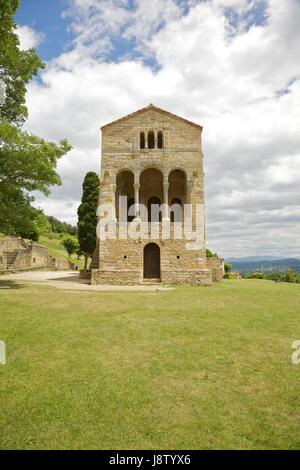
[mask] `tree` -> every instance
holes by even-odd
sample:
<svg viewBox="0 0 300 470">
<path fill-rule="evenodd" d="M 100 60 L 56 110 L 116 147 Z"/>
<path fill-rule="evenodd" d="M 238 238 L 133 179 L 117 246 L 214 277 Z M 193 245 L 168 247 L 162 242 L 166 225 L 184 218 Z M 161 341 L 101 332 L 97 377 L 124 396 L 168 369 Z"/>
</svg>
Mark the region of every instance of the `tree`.
<svg viewBox="0 0 300 470">
<path fill-rule="evenodd" d="M 80 259 L 83 254 L 83 253 L 79 245 L 78 244 L 78 248 L 75 250 L 76 256 L 77 254 L 77 259 L 80 260 Z"/>
<path fill-rule="evenodd" d="M 71 238 L 65 238 L 62 243 L 68 254 L 69 258 L 74 253 L 75 253 L 78 248 L 78 244 L 77 241 Z"/>
<path fill-rule="evenodd" d="M 41 209 L 34 209 L 35 213 L 34 214 L 33 228 L 32 230 L 28 232 L 24 231 L 19 233 L 19 235 L 23 238 L 31 239 L 32 240 L 38 242 L 41 234 L 51 231 L 51 227 L 47 219 L 47 218 Z"/>
<path fill-rule="evenodd" d="M 25 51 L 20 49 L 19 37 L 16 33 L 16 25 L 13 19 L 19 6 L 19 0 L 0 0 L 0 80 L 4 86 L 4 99 L 0 106 L 0 112 L 1 118 L 15 124 L 20 125 L 26 120 L 28 114 L 25 101 L 26 86 L 44 65 L 34 49 L 30 49 Z"/>
<path fill-rule="evenodd" d="M 85 259 L 84 269 L 87 269 L 88 258 L 92 255 L 96 247 L 96 231 L 97 221 L 96 214 L 98 203 L 100 181 L 98 175 L 94 172 L 88 172 L 85 177 L 83 183 L 83 192 L 80 206 L 78 208 L 78 239 L 80 247 L 84 255 Z"/>
<path fill-rule="evenodd" d="M 13 19 L 19 4 L 19 0 L 0 0 L 0 83 L 5 92 L 0 101 L 0 233 L 16 235 L 34 232 L 39 211 L 32 207 L 31 203 L 34 198 L 29 194 L 36 190 L 48 195 L 50 191 L 50 186 L 61 184 L 60 176 L 55 171 L 58 160 L 72 148 L 64 139 L 58 144 L 47 142 L 20 129 L 27 116 L 27 110 L 25 103 L 26 86 L 44 65 L 33 49 L 26 51 L 21 50 L 18 37 L 15 30 L 16 26 Z"/>
<path fill-rule="evenodd" d="M 229 273 L 230 272 L 232 268 L 232 264 L 228 263 L 225 263 L 224 267 L 225 273 Z"/>
<path fill-rule="evenodd" d="M 206 248 L 206 257 L 211 257 L 216 256 L 214 254 L 210 249 Z"/>
<path fill-rule="evenodd" d="M 67 222 L 63 222 L 59 220 L 52 216 L 47 216 L 47 219 L 50 225 L 50 228 L 53 232 L 58 233 L 68 233 L 69 235 L 73 235 L 77 236 L 77 226 L 73 226 Z"/>
</svg>

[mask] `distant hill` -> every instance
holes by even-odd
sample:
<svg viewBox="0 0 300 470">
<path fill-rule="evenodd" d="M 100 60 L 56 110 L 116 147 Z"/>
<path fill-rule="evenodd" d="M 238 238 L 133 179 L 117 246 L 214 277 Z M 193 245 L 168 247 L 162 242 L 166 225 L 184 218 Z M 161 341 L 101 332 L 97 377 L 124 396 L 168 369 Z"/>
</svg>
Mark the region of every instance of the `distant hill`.
<svg viewBox="0 0 300 470">
<path fill-rule="evenodd" d="M 261 255 L 263 256 L 255 256 L 243 257 L 239 258 L 237 257 L 233 257 L 226 259 L 226 262 L 230 263 L 235 262 L 252 262 L 271 261 L 281 259 L 287 259 L 285 258 L 280 258 L 277 256 Z"/>
<path fill-rule="evenodd" d="M 243 273 L 262 272 L 266 273 L 279 272 L 283 273 L 290 269 L 299 273 L 300 273 L 300 259 L 293 258 L 283 259 L 272 259 L 268 259 L 260 257 L 247 257 L 249 258 L 236 259 L 232 258 L 225 261 L 232 264 L 232 269 Z"/>
</svg>

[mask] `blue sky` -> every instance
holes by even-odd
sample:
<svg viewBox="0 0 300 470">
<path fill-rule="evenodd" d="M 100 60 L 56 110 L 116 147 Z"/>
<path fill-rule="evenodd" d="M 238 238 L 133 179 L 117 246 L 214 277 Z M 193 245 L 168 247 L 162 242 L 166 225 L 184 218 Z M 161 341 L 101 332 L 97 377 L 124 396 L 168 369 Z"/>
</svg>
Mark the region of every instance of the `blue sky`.
<svg viewBox="0 0 300 470">
<path fill-rule="evenodd" d="M 47 61 L 56 57 L 61 53 L 70 49 L 74 37 L 74 33 L 71 27 L 72 21 L 72 16 L 64 14 L 70 6 L 70 0 L 21 0 L 19 9 L 16 18 L 17 24 L 28 26 L 39 32 L 43 33 L 44 39 L 40 43 L 37 48 L 39 54 L 43 60 Z M 112 48 L 106 55 L 107 60 L 114 61 L 129 57 L 136 58 L 142 58 L 145 63 L 156 68 L 157 64 L 153 57 L 146 56 L 136 50 L 136 41 L 134 37 L 129 39 L 113 33 L 110 38 Z M 245 28 L 248 29 L 253 25 L 261 25 L 265 23 L 265 14 L 266 4 L 265 0 L 259 0 L 251 10 L 241 14 L 231 7 L 225 7 L 224 14 L 235 32 L 243 22 Z M 189 2 L 186 0 L 178 0 L 177 2 L 182 8 L 182 16 L 186 16 L 190 10 Z M 129 11 L 134 11 L 135 7 L 135 0 L 128 0 L 127 5 L 124 7 Z M 157 33 L 165 23 L 163 20 L 159 26 L 155 29 Z M 195 4 L 207 1 L 208 0 L 195 0 Z M 249 0 L 244 0 L 245 4 Z M 103 0 L 98 0 L 99 3 Z"/>
<path fill-rule="evenodd" d="M 64 185 L 53 189 L 49 199 L 37 194 L 36 205 L 46 213 L 76 224 L 76 212 L 81 195 L 82 180 L 87 170 L 99 171 L 100 160 L 99 127 L 104 124 L 152 103 L 202 125 L 206 191 L 206 214 L 208 246 L 223 257 L 262 254 L 273 255 L 300 256 L 300 149 L 300 30 L 299 26 L 300 0 L 23 0 L 16 19 L 20 38 L 24 48 L 38 44 L 38 53 L 48 65 L 28 87 L 27 100 L 29 114 L 26 129 L 54 142 L 66 136 L 74 149 L 58 163 L 58 170 Z M 44 34 L 41 42 L 38 32 Z"/>
<path fill-rule="evenodd" d="M 25 25 L 43 34 L 43 39 L 36 48 L 40 56 L 44 61 L 48 61 L 58 56 L 63 52 L 70 50 L 75 35 L 71 27 L 73 19 L 71 15 L 65 14 L 71 4 L 70 0 L 21 0 L 19 9 L 16 18 L 17 24 L 21 26 Z M 130 38 L 121 37 L 117 33 L 110 36 L 111 49 L 108 49 L 105 56 L 108 61 L 115 61 L 130 57 L 142 60 L 154 68 L 158 67 L 155 60 L 150 56 L 145 57 L 141 52 L 136 50 L 136 41 L 134 37 Z M 134 0 L 128 0 L 125 10 L 134 11 Z M 183 10 L 185 15 L 188 11 L 186 4 Z"/>
<path fill-rule="evenodd" d="M 72 37 L 72 33 L 68 31 L 70 24 L 70 18 L 63 18 L 62 15 L 63 11 L 66 6 L 66 0 L 22 0 L 16 18 L 17 24 L 28 26 L 44 34 L 44 39 L 37 48 L 39 54 L 43 60 L 49 60 L 59 55 L 67 46 Z"/>
</svg>

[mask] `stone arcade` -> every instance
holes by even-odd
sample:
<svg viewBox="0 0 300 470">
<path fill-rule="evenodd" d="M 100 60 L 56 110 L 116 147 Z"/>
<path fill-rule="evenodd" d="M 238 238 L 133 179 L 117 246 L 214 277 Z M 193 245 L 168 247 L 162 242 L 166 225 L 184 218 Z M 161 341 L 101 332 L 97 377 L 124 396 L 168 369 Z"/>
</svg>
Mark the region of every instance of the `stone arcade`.
<svg viewBox="0 0 300 470">
<path fill-rule="evenodd" d="M 146 107 L 102 127 L 102 162 L 99 207 L 108 206 L 112 207 L 111 218 L 115 221 L 116 238 L 99 239 L 91 266 L 91 284 L 140 284 L 146 282 L 156 282 L 180 284 L 193 284 L 210 285 L 213 280 L 221 280 L 223 272 L 220 258 L 206 259 L 204 216 L 202 226 L 197 228 L 197 245 L 190 250 L 190 241 L 182 228 L 188 207 L 192 207 L 191 229 L 196 231 L 196 206 L 204 209 L 204 183 L 203 158 L 201 140 L 202 127 L 196 124 L 150 104 Z M 141 223 L 147 224 L 147 236 L 127 237 L 129 227 Z M 120 205 L 120 196 L 126 196 L 128 212 L 123 217 Z M 170 236 L 166 240 L 162 235 L 164 224 L 169 226 Z M 148 209 L 148 213 L 140 209 L 140 205 Z M 97 213 L 99 222 L 101 218 L 101 213 Z M 178 228 L 181 233 L 178 237 Z"/>
</svg>

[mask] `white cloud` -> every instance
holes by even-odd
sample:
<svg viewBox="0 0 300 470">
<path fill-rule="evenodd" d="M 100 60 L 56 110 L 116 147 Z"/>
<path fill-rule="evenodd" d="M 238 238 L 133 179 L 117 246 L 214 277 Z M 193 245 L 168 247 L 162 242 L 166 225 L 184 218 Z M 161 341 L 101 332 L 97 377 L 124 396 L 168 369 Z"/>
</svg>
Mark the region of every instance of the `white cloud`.
<svg viewBox="0 0 300 470">
<path fill-rule="evenodd" d="M 44 40 L 44 36 L 43 33 L 39 32 L 28 26 L 24 25 L 17 25 L 17 27 L 16 31 L 19 37 L 21 49 L 26 50 L 31 48 L 35 48 Z"/>
<path fill-rule="evenodd" d="M 300 64 L 297 57 L 300 46 L 300 31 L 296 24 L 300 13 L 300 3 L 296 0 L 267 0 L 263 25 L 256 21 L 252 26 L 242 24 L 244 15 L 256 15 L 256 8 L 262 1 L 222 0 L 190 2 L 189 13 L 183 14 L 185 2 L 168 0 L 149 6 L 149 2 L 141 0 L 135 2 L 136 8 L 130 11 L 126 0 L 74 0 L 71 12 L 76 39 L 71 50 L 51 62 L 42 74 L 42 82 L 33 82 L 28 91 L 30 118 L 26 127 L 49 139 L 69 138 L 75 149 L 58 164 L 64 183 L 63 187 L 54 190 L 50 200 L 40 199 L 36 202 L 54 216 L 76 221 L 75 209 L 81 194 L 82 178 L 87 170 L 99 170 L 99 126 L 152 102 L 164 108 L 200 123 L 204 126 L 203 136 L 205 159 L 208 245 L 222 255 L 261 254 L 300 254 L 299 233 L 300 194 L 298 189 L 300 173 Z M 106 60 L 105 55 L 113 37 L 130 38 L 133 34 L 137 43 L 137 47 L 152 55 L 160 64 L 160 69 L 155 71 L 135 58 L 120 61 Z M 231 34 L 227 12 L 224 7 L 233 9 L 240 19 L 239 27 Z"/>
</svg>

